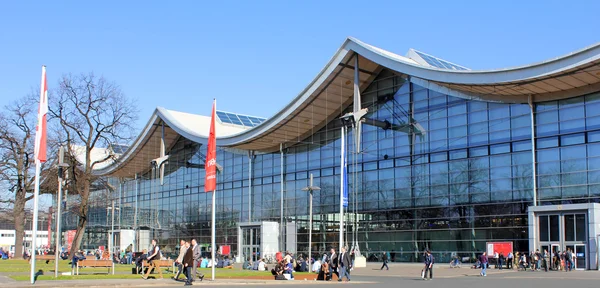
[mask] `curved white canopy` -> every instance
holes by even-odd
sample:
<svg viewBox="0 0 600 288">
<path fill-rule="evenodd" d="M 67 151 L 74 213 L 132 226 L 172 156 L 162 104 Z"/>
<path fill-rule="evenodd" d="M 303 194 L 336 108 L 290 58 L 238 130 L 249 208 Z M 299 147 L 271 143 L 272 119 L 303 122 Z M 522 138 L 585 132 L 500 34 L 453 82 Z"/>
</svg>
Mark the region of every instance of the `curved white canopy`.
<svg viewBox="0 0 600 288">
<path fill-rule="evenodd" d="M 411 81 L 425 87 L 455 96 L 493 101 L 526 103 L 530 94 L 536 102 L 577 96 L 593 92 L 600 91 L 600 43 L 561 57 L 538 63 L 519 67 L 484 71 L 442 69 L 420 64 L 413 60 L 367 44 L 353 38 L 348 38 L 312 82 L 282 109 L 270 118 L 253 128 L 235 127 L 219 123 L 217 129 L 217 144 L 222 147 L 269 152 L 278 150 L 281 143 L 301 141 L 320 129 L 328 123 L 341 115 L 343 109 L 353 102 L 354 57 L 359 57 L 359 68 L 360 88 L 365 89 L 381 69 L 386 68 L 409 76 Z M 164 123 L 166 147 L 170 147 L 180 135 L 198 143 L 205 143 L 208 131 L 209 117 L 167 110 L 163 108 L 157 108 L 137 140 L 123 156 L 113 164 L 97 171 L 98 174 L 117 174 L 130 177 L 133 171 L 140 171 L 149 167 L 148 163 L 159 155 L 160 131 L 158 127 Z"/>
</svg>

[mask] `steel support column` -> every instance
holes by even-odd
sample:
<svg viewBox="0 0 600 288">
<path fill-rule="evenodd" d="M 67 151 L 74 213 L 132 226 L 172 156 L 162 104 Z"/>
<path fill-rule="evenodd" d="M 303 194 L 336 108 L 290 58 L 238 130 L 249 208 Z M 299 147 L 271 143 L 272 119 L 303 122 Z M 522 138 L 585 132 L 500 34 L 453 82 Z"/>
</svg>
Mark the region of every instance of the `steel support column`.
<svg viewBox="0 0 600 288">
<path fill-rule="evenodd" d="M 249 166 L 248 177 L 249 182 L 248 191 L 248 222 L 252 222 L 252 164 L 254 156 L 254 153 L 251 149 L 248 153 Z"/>
<path fill-rule="evenodd" d="M 286 251 L 284 245 L 285 247 L 284 222 L 284 162 L 283 143 L 280 143 L 280 225 L 279 229 L 280 239 L 280 245 L 279 250 L 282 251 Z"/>
<path fill-rule="evenodd" d="M 538 202 L 537 197 L 537 185 L 536 152 L 535 129 L 535 104 L 533 103 L 533 99 L 532 95 L 529 95 L 528 100 L 529 105 L 530 109 L 531 121 L 531 145 L 532 159 L 532 163 L 533 197 L 533 206 L 537 206 Z"/>
</svg>

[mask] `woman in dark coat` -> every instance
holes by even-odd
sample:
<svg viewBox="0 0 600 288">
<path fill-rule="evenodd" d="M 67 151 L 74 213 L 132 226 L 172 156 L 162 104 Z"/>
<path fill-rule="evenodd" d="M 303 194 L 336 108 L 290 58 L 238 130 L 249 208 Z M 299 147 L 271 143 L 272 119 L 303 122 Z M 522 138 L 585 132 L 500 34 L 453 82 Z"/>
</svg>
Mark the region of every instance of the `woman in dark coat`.
<svg viewBox="0 0 600 288">
<path fill-rule="evenodd" d="M 192 283 L 191 271 L 192 273 L 194 259 L 193 258 L 193 249 L 187 249 L 187 250 L 183 258 L 183 264 L 185 268 L 186 274 L 187 280 L 186 278 L 185 286 L 189 286 L 192 285 L 191 281 Z"/>
</svg>

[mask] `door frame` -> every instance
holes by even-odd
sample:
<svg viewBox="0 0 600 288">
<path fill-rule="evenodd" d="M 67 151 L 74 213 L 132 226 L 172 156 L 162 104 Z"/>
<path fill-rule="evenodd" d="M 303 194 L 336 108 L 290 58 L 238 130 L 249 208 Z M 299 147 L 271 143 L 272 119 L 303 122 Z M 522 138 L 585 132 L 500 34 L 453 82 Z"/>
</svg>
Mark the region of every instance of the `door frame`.
<svg viewBox="0 0 600 288">
<path fill-rule="evenodd" d="M 575 270 L 587 270 L 588 257 L 587 256 L 587 244 L 574 244 L 574 249 L 573 254 L 574 254 L 576 258 L 574 262 L 575 266 Z M 584 259 L 585 267 L 582 268 L 577 266 L 577 257 L 578 259 L 577 252 L 577 247 L 579 246 L 583 246 L 584 252 Z"/>
</svg>

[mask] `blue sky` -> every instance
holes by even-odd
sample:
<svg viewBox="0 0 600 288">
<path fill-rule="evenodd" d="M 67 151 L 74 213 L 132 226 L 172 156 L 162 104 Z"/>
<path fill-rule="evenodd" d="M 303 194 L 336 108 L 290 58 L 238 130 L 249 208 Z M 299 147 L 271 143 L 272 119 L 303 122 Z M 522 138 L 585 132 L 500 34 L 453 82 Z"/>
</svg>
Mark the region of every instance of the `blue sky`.
<svg viewBox="0 0 600 288">
<path fill-rule="evenodd" d="M 220 110 L 269 117 L 284 106 L 312 80 L 346 38 L 352 36 L 370 44 L 404 55 L 410 47 L 474 69 L 500 68 L 526 64 L 560 56 L 600 41 L 600 1 L 273 1 L 0 1 L 0 107 L 28 93 L 39 85 L 40 65 L 47 65 L 50 88 L 56 87 L 57 78 L 66 73 L 93 72 L 119 84 L 125 94 L 138 100 L 140 112 L 139 128 L 145 123 L 156 106 L 187 112 L 210 115 L 211 98 L 217 98 Z"/>
</svg>

